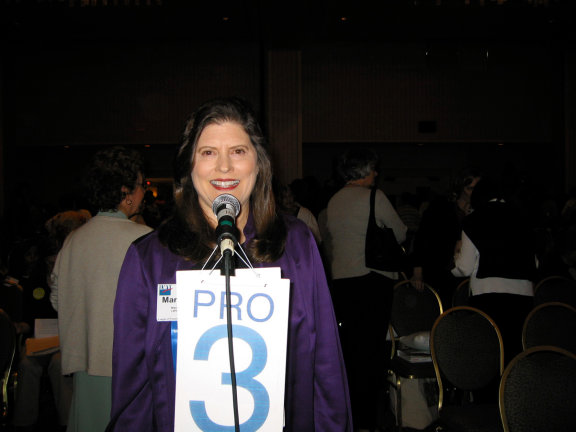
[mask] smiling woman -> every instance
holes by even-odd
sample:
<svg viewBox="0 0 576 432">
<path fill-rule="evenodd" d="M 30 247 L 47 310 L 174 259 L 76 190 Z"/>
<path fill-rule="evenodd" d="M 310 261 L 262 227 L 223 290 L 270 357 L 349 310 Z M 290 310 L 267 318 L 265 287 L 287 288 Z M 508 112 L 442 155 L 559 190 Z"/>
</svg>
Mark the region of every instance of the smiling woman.
<svg viewBox="0 0 576 432">
<path fill-rule="evenodd" d="M 180 149 L 176 161 L 174 187 L 175 216 L 159 231 L 160 240 L 174 253 L 199 261 L 207 259 L 215 244 L 214 229 L 216 225 L 211 208 L 214 197 L 222 193 L 232 193 L 240 201 L 242 208 L 238 223 L 240 228 L 244 227 L 249 215 L 253 220 L 257 236 L 249 245 L 252 261 L 274 261 L 282 255 L 285 245 L 286 232 L 284 224 L 280 223 L 273 200 L 271 163 L 264 146 L 265 140 L 254 113 L 245 101 L 235 98 L 209 102 L 199 107 L 186 124 Z M 240 160 L 251 160 L 255 162 L 250 173 Z"/>
<path fill-rule="evenodd" d="M 179 339 L 171 336 L 172 324 L 166 321 L 157 322 L 157 287 L 176 284 L 176 271 L 200 269 L 209 257 L 216 244 L 215 228 L 218 223 L 211 208 L 216 197 L 224 193 L 232 195 L 240 201 L 241 211 L 236 221 L 241 243 L 256 271 L 265 267 L 280 267 L 283 278 L 290 280 L 290 303 L 289 307 L 284 404 L 285 432 L 352 432 L 348 387 L 335 317 L 321 258 L 313 235 L 306 225 L 294 216 L 282 215 L 276 209 L 272 188 L 272 170 L 270 160 L 264 146 L 264 138 L 253 112 L 243 100 L 232 98 L 210 101 L 199 107 L 187 123 L 176 161 L 174 196 L 176 213 L 155 232 L 133 245 L 124 262 L 114 309 L 115 323 L 112 419 L 108 431 L 173 432 L 175 407 L 175 350 Z M 218 400 L 218 410 L 226 410 L 225 402 Z M 178 314 L 191 313 L 179 307 Z M 233 425 L 223 425 L 221 430 L 230 429 Z M 237 260 L 236 267 L 243 267 L 243 263 Z M 263 407 L 254 405 L 255 412 Z"/>
</svg>

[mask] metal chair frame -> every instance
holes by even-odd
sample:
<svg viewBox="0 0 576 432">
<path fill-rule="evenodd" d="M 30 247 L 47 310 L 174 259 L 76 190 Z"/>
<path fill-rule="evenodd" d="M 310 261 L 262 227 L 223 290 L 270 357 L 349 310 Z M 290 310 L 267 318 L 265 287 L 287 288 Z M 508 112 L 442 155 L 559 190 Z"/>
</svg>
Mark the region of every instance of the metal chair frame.
<svg viewBox="0 0 576 432">
<path fill-rule="evenodd" d="M 504 371 L 500 381 L 499 394 L 499 408 L 502 425 L 504 432 L 516 432 L 511 430 L 506 412 L 506 396 L 505 394 L 507 382 L 510 375 L 515 369 L 516 365 L 526 357 L 543 352 L 553 353 L 554 352 L 561 354 L 576 361 L 576 354 L 572 353 L 569 351 L 559 347 L 547 345 L 540 346 L 535 346 L 527 349 L 520 353 L 509 363 Z M 568 403 L 573 403 L 571 399 Z"/>
<path fill-rule="evenodd" d="M 454 307 L 467 305 L 465 304 L 459 303 L 459 298 L 460 300 L 461 296 L 462 291 L 466 289 L 467 293 L 467 296 L 468 300 L 471 295 L 470 282 L 470 278 L 466 278 L 466 279 L 459 283 L 456 288 L 452 296 L 451 306 Z"/>
<path fill-rule="evenodd" d="M 435 347 L 434 336 L 440 322 L 441 323 L 445 316 L 460 311 L 467 310 L 480 315 L 485 318 L 493 328 L 497 338 L 500 349 L 498 361 L 499 363 L 499 378 L 502 374 L 504 369 L 504 350 L 502 337 L 500 331 L 492 318 L 482 311 L 476 308 L 468 306 L 458 306 L 449 309 L 442 313 L 437 319 L 432 329 L 431 333 L 430 342 L 431 354 L 438 384 L 438 409 L 440 414 L 444 403 L 444 386 L 441 369 L 438 363 L 437 353 Z M 456 384 L 455 387 L 459 387 Z"/>
<path fill-rule="evenodd" d="M 417 379 L 422 377 L 415 374 L 409 374 L 405 376 L 400 376 L 391 368 L 388 372 L 389 377 L 388 382 L 396 391 L 396 407 L 397 415 L 396 420 L 398 431 L 402 431 L 402 378 L 407 379 Z M 390 359 L 392 360 L 397 354 L 397 346 L 399 337 L 395 333 L 392 323 L 389 326 L 389 334 L 392 345 Z M 424 283 L 425 289 L 433 294 L 437 301 L 439 312 L 439 316 L 443 311 L 442 302 L 437 292 L 428 284 Z M 411 280 L 405 279 L 395 284 L 394 289 L 401 288 L 402 286 L 411 284 Z M 395 381 L 391 378 L 395 376 Z"/>
<path fill-rule="evenodd" d="M 559 275 L 554 275 L 543 278 L 534 285 L 534 299 L 535 305 L 537 305 L 553 301 L 559 301 L 576 307 L 576 281 L 565 276 Z M 551 291 L 554 294 L 546 294 Z M 553 282 L 558 282 L 561 284 L 556 284 Z"/>
<path fill-rule="evenodd" d="M 536 315 L 543 309 L 550 307 L 560 307 L 573 312 L 576 320 L 576 308 L 571 305 L 561 302 L 547 302 L 535 306 L 532 310 L 527 316 L 524 322 L 522 334 L 522 345 L 524 350 L 530 348 L 535 345 L 528 346 L 528 328 L 532 318 Z M 553 345 L 555 344 L 549 343 L 542 344 L 538 343 L 537 345 Z M 574 335 L 571 336 L 574 337 Z"/>
</svg>

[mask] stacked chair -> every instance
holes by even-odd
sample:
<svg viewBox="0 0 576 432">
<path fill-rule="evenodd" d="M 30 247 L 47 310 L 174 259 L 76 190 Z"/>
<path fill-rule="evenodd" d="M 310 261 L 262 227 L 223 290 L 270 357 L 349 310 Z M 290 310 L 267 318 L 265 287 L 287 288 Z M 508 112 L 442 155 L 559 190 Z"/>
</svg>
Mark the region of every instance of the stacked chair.
<svg viewBox="0 0 576 432">
<path fill-rule="evenodd" d="M 414 341 L 418 338 L 425 339 L 422 351 L 429 351 L 428 338 L 434 322 L 443 310 L 441 301 L 436 291 L 429 284 L 424 284 L 424 291 L 419 291 L 414 288 L 409 280 L 402 280 L 395 285 L 390 325 L 390 334 L 393 344 L 388 379 L 392 389 L 391 396 L 396 416 L 396 423 L 399 431 L 405 426 L 420 429 L 435 421 L 437 416 L 435 402 L 429 407 L 426 402 L 422 400 L 425 395 L 418 394 L 419 401 L 410 400 L 405 390 L 409 388 L 413 389 L 415 385 L 425 383 L 426 385 L 435 380 L 435 374 L 430 355 L 418 361 L 412 361 L 398 355 L 403 348 L 401 342 L 410 339 Z M 403 417 L 403 412 L 411 412 L 409 416 Z"/>
</svg>

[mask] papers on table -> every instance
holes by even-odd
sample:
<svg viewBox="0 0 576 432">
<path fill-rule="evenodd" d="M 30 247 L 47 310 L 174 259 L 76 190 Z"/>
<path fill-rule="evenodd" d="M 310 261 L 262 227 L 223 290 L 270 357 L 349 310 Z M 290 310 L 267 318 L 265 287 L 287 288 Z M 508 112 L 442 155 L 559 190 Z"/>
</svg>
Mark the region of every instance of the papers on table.
<svg viewBox="0 0 576 432">
<path fill-rule="evenodd" d="M 35 319 L 35 329 L 34 336 L 36 337 L 26 339 L 26 355 L 31 356 L 38 356 L 53 353 L 59 350 L 58 321 L 57 319 Z"/>
</svg>

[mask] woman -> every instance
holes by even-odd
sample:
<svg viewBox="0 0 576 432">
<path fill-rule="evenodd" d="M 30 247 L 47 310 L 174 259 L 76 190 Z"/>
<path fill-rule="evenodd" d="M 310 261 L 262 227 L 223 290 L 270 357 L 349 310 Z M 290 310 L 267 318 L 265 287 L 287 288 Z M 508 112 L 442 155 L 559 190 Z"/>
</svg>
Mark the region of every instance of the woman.
<svg viewBox="0 0 576 432">
<path fill-rule="evenodd" d="M 68 425 L 68 432 L 103 432 L 109 419 L 111 398 L 113 318 L 112 313 L 119 273 L 126 252 L 132 241 L 151 231 L 150 227 L 133 222 L 129 219 L 140 211 L 144 195 L 143 178 L 143 161 L 138 153 L 121 147 L 100 150 L 95 156 L 85 178 L 90 204 L 100 211 L 95 216 L 68 236 L 56 259 L 52 275 L 50 299 L 54 308 L 58 311 L 62 374 L 74 374 L 72 403 Z"/>
<path fill-rule="evenodd" d="M 451 188 L 453 192 L 447 197 L 441 196 L 432 201 L 424 213 L 418 230 L 415 235 L 412 255 L 413 269 L 411 280 L 414 287 L 420 290 L 424 289 L 423 281 L 427 283 L 439 293 L 444 309 L 451 307 L 454 290 L 463 279 L 455 277 L 451 272 L 455 252 L 459 249 L 463 218 L 472 212 L 471 197 L 473 191 L 481 176 L 480 171 L 474 167 L 466 167 L 458 173 L 454 180 Z"/>
<path fill-rule="evenodd" d="M 120 278 L 115 306 L 115 328 L 112 420 L 109 427 L 110 431 L 169 432 L 174 431 L 175 381 L 170 323 L 156 321 L 157 284 L 174 284 L 177 270 L 200 269 L 214 249 L 216 220 L 211 205 L 218 195 L 225 193 L 234 195 L 242 206 L 236 220 L 240 242 L 255 267 L 281 267 L 284 278 L 291 280 L 291 299 L 289 319 L 285 395 L 285 431 L 351 431 L 348 392 L 334 315 L 320 256 L 313 236 L 305 224 L 294 217 L 278 215 L 273 197 L 271 164 L 264 147 L 264 138 L 253 113 L 243 101 L 232 98 L 210 101 L 200 106 L 187 123 L 176 161 L 175 178 L 175 214 L 154 233 L 134 244 L 127 254 Z"/>
<path fill-rule="evenodd" d="M 273 179 L 273 190 L 277 209 L 282 213 L 290 214 L 303 221 L 309 227 L 313 234 L 320 249 L 322 240 L 317 220 L 313 213 L 308 209 L 295 200 L 295 196 L 290 187 L 283 184 L 276 179 Z"/>
<path fill-rule="evenodd" d="M 398 273 L 373 270 L 365 266 L 365 241 L 370 209 L 370 193 L 376 177 L 377 155 L 368 149 L 351 149 L 343 154 L 338 162 L 338 173 L 346 184 L 330 200 L 327 207 L 327 224 L 332 244 L 331 253 L 332 291 L 337 318 L 340 323 L 341 337 L 349 380 L 354 420 L 354 425 L 362 430 L 375 429 L 377 424 L 379 390 L 385 375 L 377 373 L 386 372 L 384 346 L 391 310 L 394 281 L 398 279 Z M 375 215 L 378 225 L 391 227 L 399 244 L 404 241 L 407 229 L 383 191 L 377 190 L 375 198 Z"/>
<path fill-rule="evenodd" d="M 502 334 L 505 349 L 506 363 L 522 350 L 522 330 L 524 321 L 533 306 L 533 282 L 536 277 L 536 243 L 534 233 L 523 215 L 504 199 L 498 184 L 491 179 L 486 178 L 479 181 L 472 195 L 472 201 L 475 211 L 464 219 L 461 248 L 455 259 L 455 267 L 451 272 L 457 276 L 470 277 L 470 287 L 472 294 L 469 304 L 482 310 L 494 319 Z"/>
</svg>

